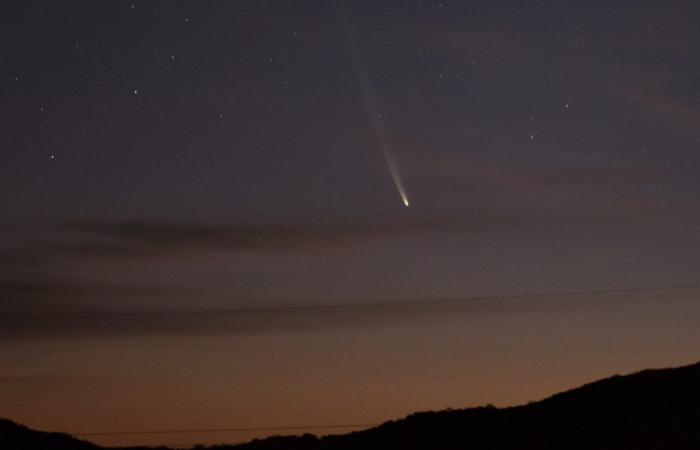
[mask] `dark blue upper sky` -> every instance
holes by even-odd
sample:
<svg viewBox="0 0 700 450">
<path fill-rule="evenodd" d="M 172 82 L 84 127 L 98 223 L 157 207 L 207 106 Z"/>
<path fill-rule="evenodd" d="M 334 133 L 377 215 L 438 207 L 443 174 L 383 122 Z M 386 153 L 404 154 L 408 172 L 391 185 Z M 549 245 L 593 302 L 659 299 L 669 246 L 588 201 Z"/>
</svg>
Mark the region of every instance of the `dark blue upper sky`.
<svg viewBox="0 0 700 450">
<path fill-rule="evenodd" d="M 418 214 L 478 208 L 509 208 L 531 202 L 568 209 L 553 197 L 561 190 L 600 198 L 602 203 L 691 200 L 698 193 L 697 164 L 698 47 L 697 6 L 690 2 L 615 2 L 614 6 L 601 2 L 350 2 L 344 8 L 336 2 L 312 2 L 283 6 L 268 2 L 209 2 L 205 3 L 138 2 L 89 2 L 7 2 L 3 4 L 0 84 L 3 163 L 0 167 L 0 212 L 7 219 L 70 217 L 213 219 L 239 220 L 252 214 L 275 219 L 367 215 L 401 210 L 370 124 L 347 43 L 352 38 L 366 64 L 383 125 Z M 355 25 L 342 27 L 345 14 Z M 525 183 L 524 191 L 508 184 Z"/>
</svg>

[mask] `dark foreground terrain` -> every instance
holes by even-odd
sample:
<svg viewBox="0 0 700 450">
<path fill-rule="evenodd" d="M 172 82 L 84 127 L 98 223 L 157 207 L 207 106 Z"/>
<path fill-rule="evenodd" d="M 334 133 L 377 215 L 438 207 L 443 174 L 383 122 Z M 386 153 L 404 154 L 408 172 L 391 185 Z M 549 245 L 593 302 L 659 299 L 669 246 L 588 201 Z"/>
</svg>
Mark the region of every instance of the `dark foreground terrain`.
<svg viewBox="0 0 700 450">
<path fill-rule="evenodd" d="M 649 370 L 626 376 L 615 376 L 526 405 L 502 409 L 491 407 L 416 413 L 400 420 L 387 422 L 375 428 L 345 435 L 318 437 L 311 435 L 273 437 L 233 446 L 224 445 L 212 447 L 221 450 L 293 450 L 340 449 L 354 450 L 379 449 L 506 449 L 510 450 L 549 449 L 574 450 L 578 449 L 601 450 L 611 449 L 658 450 L 700 449 L 700 363 L 675 369 Z M 0 450 L 95 450 L 101 448 L 64 434 L 34 431 L 8 420 L 0 419 Z"/>
</svg>

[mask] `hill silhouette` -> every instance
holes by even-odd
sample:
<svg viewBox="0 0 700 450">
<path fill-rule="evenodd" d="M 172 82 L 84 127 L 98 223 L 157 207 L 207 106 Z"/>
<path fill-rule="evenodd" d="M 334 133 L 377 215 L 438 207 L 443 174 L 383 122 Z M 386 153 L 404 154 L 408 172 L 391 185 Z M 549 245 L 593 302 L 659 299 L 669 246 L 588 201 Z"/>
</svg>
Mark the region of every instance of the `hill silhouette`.
<svg viewBox="0 0 700 450">
<path fill-rule="evenodd" d="M 45 432 L 32 430 L 22 425 L 16 423 L 10 420 L 0 418 L 0 449 L 5 450 L 33 450 L 37 449 L 54 450 L 98 450 L 100 447 L 90 443 L 73 437 L 64 433 Z"/>
<path fill-rule="evenodd" d="M 689 366 L 670 369 L 648 370 L 625 376 L 614 376 L 525 405 L 505 408 L 487 407 L 415 413 L 400 420 L 387 422 L 377 427 L 343 435 L 319 437 L 308 434 L 301 436 L 275 436 L 242 444 L 213 446 L 218 450 L 294 450 L 427 449 L 526 450 L 533 449 L 590 450 L 671 450 L 700 449 L 700 363 Z M 59 450 L 94 450 L 100 447 L 60 434 L 33 431 L 7 420 L 0 420 L 0 448 L 8 450 L 54 449 Z"/>
</svg>

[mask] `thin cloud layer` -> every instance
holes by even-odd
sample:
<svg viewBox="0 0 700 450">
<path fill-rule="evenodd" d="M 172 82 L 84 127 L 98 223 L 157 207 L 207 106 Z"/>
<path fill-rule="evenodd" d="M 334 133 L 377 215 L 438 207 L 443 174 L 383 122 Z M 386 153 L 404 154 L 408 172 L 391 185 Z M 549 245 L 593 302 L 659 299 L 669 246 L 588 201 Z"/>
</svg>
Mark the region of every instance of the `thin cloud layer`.
<svg viewBox="0 0 700 450">
<path fill-rule="evenodd" d="M 164 317 L 162 309 L 169 308 L 168 298 L 181 298 L 189 293 L 182 288 L 158 285 L 140 285 L 126 278 L 110 283 L 92 280 L 86 273 L 96 262 L 108 268 L 133 263 L 156 264 L 160 261 L 187 258 L 206 265 L 206 259 L 200 261 L 202 254 L 212 251 L 233 253 L 283 251 L 315 248 L 326 245 L 338 245 L 395 232 L 396 224 L 361 224 L 353 226 L 342 223 L 331 225 L 285 226 L 265 225 L 255 226 L 205 223 L 72 221 L 40 227 L 15 228 L 11 241 L 4 242 L 0 266 L 5 269 L 0 277 L 0 339 L 5 340 L 39 338 L 158 334 L 254 333 L 260 331 L 289 330 L 314 328 L 316 321 L 307 319 L 308 314 L 277 314 L 272 317 L 244 311 L 226 314 L 176 313 L 168 312 Z M 150 306 L 156 311 L 145 311 L 154 299 L 160 299 L 161 308 Z M 209 291 L 210 286 L 196 286 L 193 293 Z M 422 229 L 426 224 L 412 224 L 408 229 Z M 65 267 L 78 268 L 69 274 L 65 273 Z"/>
<path fill-rule="evenodd" d="M 425 216 L 399 220 L 381 220 L 352 223 L 340 221 L 306 225 L 232 225 L 204 223 L 77 221 L 30 229 L 4 253 L 0 265 L 6 269 L 0 280 L 0 338 L 4 340 L 35 338 L 159 334 L 256 333 L 318 330 L 387 323 L 401 315 L 403 322 L 410 322 L 421 316 L 450 313 L 454 307 L 463 312 L 508 311 L 541 307 L 537 302 L 498 302 L 480 301 L 467 305 L 438 307 L 404 304 L 395 306 L 363 305 L 361 300 L 349 301 L 356 308 L 294 308 L 266 310 L 253 308 L 207 311 L 210 306 L 195 300 L 205 294 L 229 295 L 219 287 L 202 285 L 195 275 L 183 285 L 145 284 L 126 277 L 113 282 L 96 280 L 90 271 L 98 262 L 100 273 L 123 270 L 124 264 L 145 263 L 155 266 L 187 256 L 189 264 L 206 266 L 207 252 L 223 252 L 241 256 L 279 252 L 308 254 L 332 247 L 352 246 L 360 248 L 371 240 L 408 238 L 437 232 L 457 236 L 508 236 L 524 230 L 560 230 L 564 228 L 610 226 L 634 227 L 643 222 L 699 220 L 692 209 L 678 207 L 648 208 L 631 203 L 616 210 L 577 207 L 568 211 L 538 210 L 511 212 L 478 211 L 434 218 Z M 185 304 L 169 301 L 191 297 Z M 37 245 L 37 232 L 42 238 L 41 246 Z M 228 283 L 235 287 L 237 280 L 232 279 Z M 25 262 L 18 266 L 16 257 Z M 332 305 L 338 300 L 327 299 Z"/>
</svg>

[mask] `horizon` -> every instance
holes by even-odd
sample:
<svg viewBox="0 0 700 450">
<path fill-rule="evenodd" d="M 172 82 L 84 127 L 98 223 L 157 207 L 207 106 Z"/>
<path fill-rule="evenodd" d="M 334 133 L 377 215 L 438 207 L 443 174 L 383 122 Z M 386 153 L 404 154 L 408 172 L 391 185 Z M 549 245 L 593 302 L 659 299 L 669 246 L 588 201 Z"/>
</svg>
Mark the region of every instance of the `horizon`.
<svg viewBox="0 0 700 450">
<path fill-rule="evenodd" d="M 465 409 L 455 408 L 448 408 L 436 411 L 416 411 L 404 417 L 375 424 L 335 425 L 323 425 L 303 427 L 271 427 L 259 429 L 177 430 L 151 430 L 85 433 L 81 436 L 60 432 L 74 438 L 85 439 L 92 436 L 109 435 L 179 435 L 205 433 L 225 433 L 259 431 L 277 431 L 268 437 L 290 439 L 311 436 L 311 439 L 346 438 L 358 431 L 373 429 L 379 430 L 409 421 L 421 420 L 426 425 L 425 419 L 436 414 L 442 415 L 443 419 L 450 415 L 472 411 L 483 415 L 485 411 L 489 411 L 489 416 L 493 418 L 492 412 L 511 413 L 515 411 L 532 411 L 533 406 L 553 405 L 558 404 L 555 414 L 561 414 L 561 406 L 569 409 L 570 413 L 576 414 L 575 405 L 583 406 L 579 420 L 596 422 L 591 414 L 597 409 L 584 399 L 600 401 L 602 396 L 607 398 L 613 408 L 631 408 L 632 404 L 616 403 L 613 398 L 629 400 L 638 396 L 640 388 L 646 385 L 645 390 L 660 388 L 663 393 L 658 393 L 656 401 L 660 401 L 667 412 L 676 415 L 685 408 L 689 408 L 692 416 L 693 406 L 692 400 L 677 398 L 685 389 L 690 388 L 692 393 L 693 386 L 686 383 L 692 378 L 688 371 L 699 370 L 700 362 L 695 362 L 676 367 L 649 368 L 631 373 L 610 375 L 604 378 L 588 382 L 580 386 L 552 394 L 544 398 L 509 407 L 499 407 L 489 404 Z M 667 417 L 664 421 L 677 427 L 679 419 L 693 424 L 693 418 L 681 414 L 675 419 Z M 165 444 L 169 448 L 193 448 L 204 447 L 200 444 L 171 444 Z M 608 416 L 607 420 L 620 421 L 620 410 Z M 224 445 L 235 445 L 239 443 L 223 441 L 213 446 Z M 325 430 L 325 434 L 308 434 L 310 430 Z M 341 434 L 329 430 L 339 430 L 344 428 L 352 430 Z M 303 436 L 299 434 L 290 434 L 298 430 L 306 430 Z M 37 431 L 46 435 L 46 431 L 28 429 L 30 433 Z M 623 435 L 627 440 L 633 437 Z M 649 398 L 642 403 L 648 403 Z M 284 430 L 288 433 L 278 433 Z M 22 424 L 15 424 L 22 428 Z M 91 443 L 88 438 L 85 442 Z"/>
<path fill-rule="evenodd" d="M 386 1 L 215 2 L 169 1 L 10 1 L 0 4 L 0 338 L 0 415 L 37 429 L 81 434 L 147 430 L 256 429 L 226 434 L 235 443 L 271 434 L 270 427 L 338 426 L 381 423 L 421 410 L 522 404 L 615 373 L 679 365 L 696 359 L 700 255 L 700 177 L 699 3 L 691 0 L 602 2 Z M 222 435 L 204 432 L 185 435 L 91 435 L 103 445 L 212 444 Z"/>
</svg>

